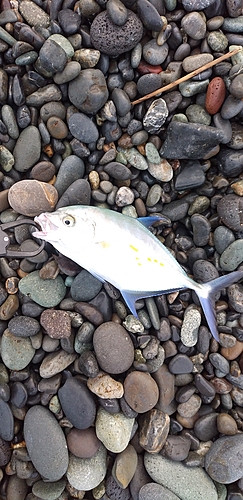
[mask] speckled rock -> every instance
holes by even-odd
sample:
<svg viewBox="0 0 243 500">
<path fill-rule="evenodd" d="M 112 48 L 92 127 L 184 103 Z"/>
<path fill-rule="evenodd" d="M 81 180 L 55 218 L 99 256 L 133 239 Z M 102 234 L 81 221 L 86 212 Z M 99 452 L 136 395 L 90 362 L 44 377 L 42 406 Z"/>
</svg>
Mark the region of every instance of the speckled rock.
<svg viewBox="0 0 243 500">
<path fill-rule="evenodd" d="M 134 48 L 141 38 L 143 33 L 143 26 L 140 20 L 133 11 L 128 10 L 128 17 L 126 22 L 123 26 L 118 26 L 112 23 L 107 12 L 104 11 L 97 15 L 91 25 L 90 32 L 91 41 L 94 47 L 102 52 L 111 56 L 116 56 Z"/>
<path fill-rule="evenodd" d="M 202 468 L 196 467 L 190 468 L 181 463 L 174 462 L 165 458 L 159 454 L 153 455 L 146 452 L 144 458 L 145 467 L 148 473 L 153 480 L 172 491 L 174 494 L 178 495 L 181 500 L 217 500 L 218 498 L 217 492 L 213 482 Z"/>
<path fill-rule="evenodd" d="M 123 385 L 119 382 L 114 379 L 107 374 L 103 372 L 99 372 L 97 376 L 89 378 L 87 382 L 87 386 L 89 390 L 98 396 L 103 399 L 116 398 L 121 398 L 124 392 Z"/>
<path fill-rule="evenodd" d="M 45 211 L 50 212 L 54 210 L 56 204 L 58 199 L 58 195 L 57 191 L 54 186 L 47 183 L 34 180 L 23 180 L 16 183 L 9 189 L 8 198 L 10 206 L 17 212 L 24 215 L 33 217 Z M 35 196 L 35 204 L 33 204 L 33 196 Z"/>
<path fill-rule="evenodd" d="M 173 493 L 173 492 L 161 485 L 154 482 L 152 483 L 153 482 L 143 485 L 139 491 L 139 495 L 138 500 L 162 500 L 160 499 L 167 500 L 180 500 L 178 496 Z"/>
<path fill-rule="evenodd" d="M 158 386 L 152 377 L 147 373 L 139 371 L 134 371 L 127 375 L 124 381 L 124 395 L 125 399 L 129 405 L 133 409 L 139 413 L 143 413 L 153 408 L 156 404 L 158 400 L 159 396 Z"/>
<path fill-rule="evenodd" d="M 234 194 L 230 194 L 223 197 L 219 202 L 217 206 L 218 215 L 226 226 L 235 231 L 238 231 L 242 229 L 241 215 L 243 208 L 243 198 Z"/>
<path fill-rule="evenodd" d="M 134 418 L 128 418 L 122 413 L 118 413 L 112 414 L 108 412 L 102 408 L 99 408 L 97 414 L 95 427 L 97 436 L 107 449 L 114 453 L 119 453 L 123 451 L 127 446 L 130 440 L 132 430 L 134 422 Z"/>
<path fill-rule="evenodd" d="M 71 454 L 70 456 L 68 468 L 67 473 L 67 478 L 69 482 L 72 486 L 78 490 L 82 490 L 87 491 L 92 489 L 99 485 L 104 478 L 106 473 L 106 454 L 107 456 L 106 448 L 101 444 L 98 450 L 94 456 L 90 458 L 79 458 Z"/>
<path fill-rule="evenodd" d="M 242 477 L 243 457 L 242 453 L 243 437 L 241 433 L 236 436 L 224 436 L 216 440 L 212 445 L 205 457 L 205 469 L 212 479 L 220 483 L 226 484 L 234 482 Z"/>
<path fill-rule="evenodd" d="M 74 426 L 67 435 L 67 442 L 69 451 L 74 455 L 80 458 L 90 458 L 94 456 L 98 450 L 101 444 L 95 433 L 93 426 L 87 429 L 76 429 Z"/>
<path fill-rule="evenodd" d="M 44 500 L 54 500 L 60 496 L 62 496 L 61 495 L 65 488 L 66 483 L 65 479 L 60 479 L 59 481 L 51 482 L 39 481 L 35 482 L 32 488 L 32 493 L 38 497 Z"/>
<path fill-rule="evenodd" d="M 35 350 L 32 346 L 30 339 L 28 337 L 22 338 L 16 336 L 6 329 L 2 335 L 1 348 L 1 356 L 4 363 L 9 369 L 14 370 L 21 370 L 25 368 L 30 362 L 35 354 Z"/>
<path fill-rule="evenodd" d="M 63 278 L 59 275 L 54 279 L 48 279 L 44 280 L 39 277 L 39 271 L 34 271 L 29 274 L 20 280 L 19 285 L 19 289 L 22 293 L 27 295 L 38 304 L 44 307 L 54 307 L 61 302 L 61 301 L 65 296 L 66 292 L 66 288 L 64 284 Z"/>
<path fill-rule="evenodd" d="M 68 455 L 67 446 L 64 434 L 53 414 L 46 408 L 37 405 L 30 408 L 26 415 L 24 423 L 24 436 L 28 453 L 36 469 L 43 477 L 52 481 L 58 481 L 65 473 L 68 466 Z"/>
<path fill-rule="evenodd" d="M 95 330 L 93 340 L 94 350 L 99 364 L 102 370 L 112 374 L 117 374 L 122 373 L 128 369 L 129 369 L 132 364 L 134 357 L 134 351 L 133 344 L 127 331 L 120 325 L 113 322 L 105 322 Z"/>
</svg>

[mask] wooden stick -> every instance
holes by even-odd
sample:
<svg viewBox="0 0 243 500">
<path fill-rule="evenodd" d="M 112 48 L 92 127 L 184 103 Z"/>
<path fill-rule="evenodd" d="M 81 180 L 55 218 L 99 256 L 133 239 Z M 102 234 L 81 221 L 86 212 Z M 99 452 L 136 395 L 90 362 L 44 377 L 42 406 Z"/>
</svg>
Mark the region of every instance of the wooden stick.
<svg viewBox="0 0 243 500">
<path fill-rule="evenodd" d="M 178 79 L 165 86 L 154 91 L 132 102 L 131 104 L 134 105 L 142 102 L 161 93 L 171 89 L 181 83 L 188 80 L 197 75 L 203 71 L 214 66 L 215 65 L 232 56 L 238 53 L 238 52 L 243 48 L 239 47 L 238 48 L 231 51 L 210 62 L 205 64 L 197 69 Z"/>
</svg>

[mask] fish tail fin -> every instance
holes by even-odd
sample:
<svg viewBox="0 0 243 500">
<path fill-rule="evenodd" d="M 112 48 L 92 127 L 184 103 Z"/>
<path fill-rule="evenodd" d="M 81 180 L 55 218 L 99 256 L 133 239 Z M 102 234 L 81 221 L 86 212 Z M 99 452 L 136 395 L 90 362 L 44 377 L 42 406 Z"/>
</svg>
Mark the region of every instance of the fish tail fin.
<svg viewBox="0 0 243 500">
<path fill-rule="evenodd" d="M 198 296 L 210 330 L 215 339 L 219 341 L 218 331 L 217 326 L 215 308 L 214 309 L 215 301 L 215 293 L 227 287 L 243 278 L 243 271 L 236 271 L 226 275 L 222 276 L 211 281 L 205 284 L 198 284 L 194 289 Z"/>
</svg>

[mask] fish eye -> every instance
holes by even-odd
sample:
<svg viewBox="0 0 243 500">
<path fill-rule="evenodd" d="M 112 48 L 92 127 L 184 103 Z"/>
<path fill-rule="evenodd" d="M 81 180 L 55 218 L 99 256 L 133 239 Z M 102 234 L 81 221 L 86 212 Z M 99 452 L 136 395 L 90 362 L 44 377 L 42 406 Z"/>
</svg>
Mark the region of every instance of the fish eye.
<svg viewBox="0 0 243 500">
<path fill-rule="evenodd" d="M 69 215 L 68 215 L 63 218 L 63 222 L 66 226 L 71 227 L 75 225 L 75 218 Z"/>
</svg>

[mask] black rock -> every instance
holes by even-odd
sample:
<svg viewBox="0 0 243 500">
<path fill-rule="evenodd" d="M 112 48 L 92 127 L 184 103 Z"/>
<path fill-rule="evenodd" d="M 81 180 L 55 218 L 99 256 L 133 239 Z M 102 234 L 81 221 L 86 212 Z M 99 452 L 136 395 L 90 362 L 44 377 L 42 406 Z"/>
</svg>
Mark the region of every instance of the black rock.
<svg viewBox="0 0 243 500">
<path fill-rule="evenodd" d="M 93 425 L 96 413 L 96 409 L 92 393 L 88 390 L 84 383 L 73 377 L 68 379 L 63 386 L 59 389 L 58 394 L 62 408 L 66 416 L 74 426 L 78 429 L 86 429 L 92 425 Z"/>
<path fill-rule="evenodd" d="M 168 159 L 203 159 L 213 148 L 219 144 L 222 136 L 222 132 L 215 128 L 205 125 L 172 121 L 168 127 L 165 141 L 160 150 L 160 155 Z"/>
<path fill-rule="evenodd" d="M 181 191 L 185 190 L 192 189 L 201 185 L 205 182 L 205 175 L 203 170 L 199 161 L 189 161 L 182 170 L 177 177 L 175 183 L 175 188 L 177 191 Z"/>
<path fill-rule="evenodd" d="M 135 13 L 129 10 L 128 13 L 128 18 L 126 22 L 123 26 L 116 26 L 110 19 L 108 13 L 104 11 L 97 15 L 91 24 L 90 31 L 91 41 L 94 47 L 102 52 L 111 56 L 117 56 L 125 52 L 134 48 L 141 39 L 143 34 L 143 26 L 140 20 Z"/>
</svg>

